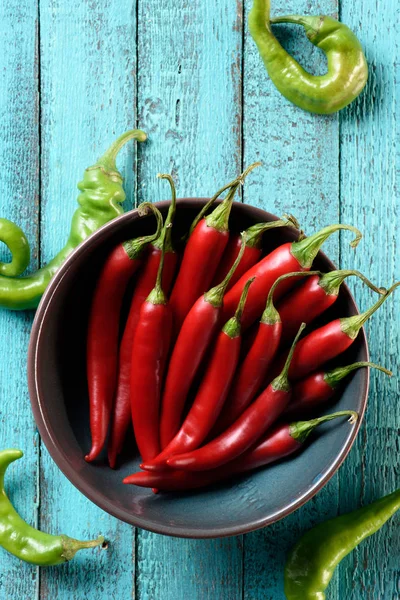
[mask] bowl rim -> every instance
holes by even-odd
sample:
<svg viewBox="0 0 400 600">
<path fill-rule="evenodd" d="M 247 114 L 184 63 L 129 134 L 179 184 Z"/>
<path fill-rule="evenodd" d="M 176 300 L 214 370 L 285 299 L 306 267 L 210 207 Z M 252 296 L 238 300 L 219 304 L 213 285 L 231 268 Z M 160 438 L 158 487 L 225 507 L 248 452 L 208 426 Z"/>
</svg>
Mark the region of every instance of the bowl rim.
<svg viewBox="0 0 400 600">
<path fill-rule="evenodd" d="M 291 514 L 305 504 L 323 488 L 338 470 L 351 450 L 364 418 L 367 405 L 370 379 L 370 368 L 365 369 L 365 379 L 364 392 L 360 400 L 359 418 L 350 431 L 340 453 L 314 484 L 283 508 L 268 516 L 253 520 L 244 525 L 196 529 L 192 529 L 186 526 L 173 526 L 156 523 L 116 506 L 103 497 L 98 498 L 96 492 L 80 473 L 75 471 L 64 452 L 52 435 L 42 409 L 42 403 L 37 384 L 37 356 L 41 332 L 53 299 L 62 281 L 75 262 L 92 246 L 97 244 L 105 231 L 117 229 L 121 223 L 129 220 L 137 212 L 137 207 L 119 216 L 102 226 L 76 247 L 61 266 L 50 282 L 43 295 L 36 312 L 31 332 L 28 351 L 28 387 L 33 415 L 41 437 L 50 455 L 60 470 L 79 491 L 97 506 L 109 514 L 133 526 L 142 528 L 154 533 L 180 538 L 201 539 L 223 538 L 248 533 L 272 524 Z M 266 221 L 277 220 L 276 215 L 255 206 L 234 202 L 249 209 L 255 218 Z M 210 198 L 198 197 L 177 198 L 177 204 L 184 202 L 194 206 L 204 204 Z M 362 345 L 366 353 L 365 360 L 369 361 L 369 350 L 364 328 L 360 332 Z M 344 283 L 353 310 L 359 313 L 357 304 L 348 286 Z M 331 269 L 337 269 L 335 265 L 321 250 L 319 255 L 324 258 Z M 160 209 L 168 207 L 171 201 L 158 201 L 153 204 Z"/>
</svg>

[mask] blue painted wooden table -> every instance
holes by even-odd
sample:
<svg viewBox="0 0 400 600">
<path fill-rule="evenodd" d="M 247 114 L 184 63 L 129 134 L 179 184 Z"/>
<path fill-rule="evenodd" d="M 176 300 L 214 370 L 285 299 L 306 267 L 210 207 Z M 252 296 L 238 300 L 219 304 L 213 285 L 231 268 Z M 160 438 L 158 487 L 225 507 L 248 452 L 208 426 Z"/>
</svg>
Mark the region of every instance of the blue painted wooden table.
<svg viewBox="0 0 400 600">
<path fill-rule="evenodd" d="M 358 267 L 379 284 L 387 285 L 400 277 L 397 213 L 399 208 L 400 12 L 397 0 L 352 0 L 274 1 L 275 12 L 309 12 L 337 15 L 360 36 L 369 62 L 370 76 L 366 91 L 351 107 L 332 117 L 310 115 L 287 103 L 270 83 L 245 25 L 250 4 L 228 0 L 76 0 L 9 0 L 0 5 L 0 215 L 16 221 L 26 230 L 33 249 L 33 269 L 49 260 L 64 242 L 75 206 L 76 186 L 86 165 L 90 165 L 116 135 L 136 124 L 148 132 L 150 138 L 144 147 L 126 149 L 119 159 L 128 191 L 127 208 L 142 200 L 159 200 L 166 192 L 154 176 L 160 171 L 174 173 L 180 196 L 209 195 L 253 160 L 263 160 L 263 167 L 248 178 L 243 200 L 277 213 L 294 212 L 308 232 L 337 220 L 352 223 L 364 231 L 366 237 L 355 253 L 337 237 L 329 242 L 328 254 L 341 266 Z M 373 373 L 368 413 L 354 448 L 340 471 L 312 501 L 276 526 L 241 537 L 223 540 L 195 541 L 167 538 L 131 528 L 102 512 L 79 493 L 58 470 L 40 440 L 31 414 L 26 381 L 26 353 L 33 314 L 0 311 L 0 447 L 21 446 L 26 457 L 11 469 L 8 484 L 11 498 L 25 517 L 42 528 L 83 538 L 102 531 L 111 541 L 109 551 L 80 557 L 63 567 L 37 570 L 0 552 L 0 600 L 128 599 L 153 600 L 283 600 L 282 573 L 285 553 L 300 532 L 323 519 L 354 508 L 399 486 L 399 437 L 400 412 L 398 377 L 389 380 Z M 394 520 L 343 562 L 329 589 L 328 599 L 347 600 L 400 599 L 400 540 L 398 520 Z M 372 359 L 398 371 L 400 295 L 396 295 L 368 325 Z M 282 28 L 287 47 L 315 73 L 324 70 L 324 59 L 295 28 Z M 361 308 L 370 304 L 370 295 L 352 281 Z"/>
</svg>

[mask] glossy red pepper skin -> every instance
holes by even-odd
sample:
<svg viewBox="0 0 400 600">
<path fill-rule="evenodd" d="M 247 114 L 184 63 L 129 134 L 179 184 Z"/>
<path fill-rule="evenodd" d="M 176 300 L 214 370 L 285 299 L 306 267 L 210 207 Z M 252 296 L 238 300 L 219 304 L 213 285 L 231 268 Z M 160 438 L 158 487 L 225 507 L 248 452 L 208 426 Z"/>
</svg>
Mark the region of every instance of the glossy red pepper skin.
<svg viewBox="0 0 400 600">
<path fill-rule="evenodd" d="M 143 460 L 150 460 L 160 453 L 159 428 L 159 416 L 161 392 L 165 368 L 171 342 L 172 328 L 172 313 L 169 304 L 154 304 L 148 299 L 143 303 L 133 341 L 131 375 L 131 400 L 132 418 L 137 445 Z"/>
<path fill-rule="evenodd" d="M 213 280 L 213 285 L 216 285 L 224 279 L 234 263 L 239 253 L 241 246 L 241 238 L 239 234 L 231 233 L 225 250 Z M 262 253 L 262 248 L 246 246 L 243 256 L 230 281 L 227 287 L 227 290 L 231 289 L 233 286 L 241 277 L 245 273 L 260 260 Z"/>
<path fill-rule="evenodd" d="M 253 343 L 240 366 L 229 393 L 229 399 L 225 404 L 214 428 L 213 433 L 217 435 L 224 431 L 237 420 L 237 419 L 249 405 L 259 390 L 278 349 L 281 337 L 282 322 L 268 323 L 264 323 L 260 322 L 256 336 Z"/>
<path fill-rule="evenodd" d="M 292 400 L 287 408 L 285 412 L 285 418 L 289 419 L 294 418 L 308 416 L 313 409 L 319 408 L 323 409 L 331 398 L 334 396 L 336 389 L 330 386 L 326 380 L 324 371 L 318 371 L 310 375 L 306 378 L 296 383 L 293 388 Z"/>
<path fill-rule="evenodd" d="M 90 425 L 92 441 L 92 447 L 85 459 L 89 462 L 97 458 L 104 446 L 108 431 L 115 388 L 117 371 L 118 337 L 120 313 L 124 294 L 129 281 L 142 262 L 140 259 L 130 259 L 121 243 L 110 254 L 103 267 L 95 289 L 90 314 L 87 341 L 87 371 L 90 406 Z"/>
<path fill-rule="evenodd" d="M 240 349 L 240 335 L 232 338 L 222 330 L 218 337 L 203 379 L 190 410 L 179 431 L 164 450 L 150 463 L 142 466 L 147 470 L 154 470 L 165 468 L 166 459 L 174 454 L 191 450 L 196 448 L 204 441 L 214 424 L 226 399 L 229 389 L 238 361 Z"/>
<path fill-rule="evenodd" d="M 187 397 L 197 371 L 218 329 L 222 306 L 216 307 L 206 300 L 204 295 L 197 300 L 185 319 L 175 344 L 169 364 L 162 400 L 160 427 L 161 450 L 165 448 L 172 440 L 180 428 L 182 415 Z"/>
<path fill-rule="evenodd" d="M 309 324 L 334 304 L 338 297 L 338 293 L 334 294 L 328 294 L 319 284 L 321 277 L 316 275 L 309 278 L 280 301 L 277 308 L 281 318 L 283 326 L 281 343 L 284 345 L 292 340 L 302 322 Z"/>
<path fill-rule="evenodd" d="M 138 276 L 134 290 L 128 317 L 120 345 L 117 381 L 110 437 L 108 448 L 108 457 L 110 466 L 114 469 L 118 455 L 122 450 L 123 444 L 130 424 L 132 420 L 131 413 L 131 393 L 130 384 L 133 340 L 139 318 L 140 310 L 146 299 L 154 287 L 162 253 L 160 249 L 151 244 L 146 260 Z M 180 258 L 176 252 L 166 252 L 164 258 L 164 264 L 162 278 L 162 288 L 169 294 Z"/>
<path fill-rule="evenodd" d="M 222 466 L 237 458 L 252 446 L 271 426 L 285 410 L 291 398 L 291 392 L 284 390 L 275 390 L 270 384 L 246 410 L 225 432 L 204 446 L 193 451 L 187 450 L 179 455 L 175 452 L 167 461 L 168 467 L 190 471 L 204 471 Z"/>
<path fill-rule="evenodd" d="M 196 226 L 189 238 L 186 246 L 177 278 L 172 292 L 170 301 L 173 313 L 175 335 L 177 335 L 187 314 L 198 298 L 208 290 L 229 238 L 229 231 L 220 231 L 207 225 L 206 219 L 202 219 Z"/>
<path fill-rule="evenodd" d="M 296 271 L 308 271 L 310 267 L 303 268 L 295 257 L 290 252 L 292 245 L 291 243 L 285 243 L 270 253 L 245 273 L 225 296 L 222 320 L 225 321 L 231 317 L 235 310 L 246 281 L 251 277 L 255 277 L 255 280 L 249 291 L 249 295 L 243 316 L 242 325 L 243 332 L 249 328 L 261 315 L 264 309 L 266 299 L 271 287 L 277 278 L 284 274 Z M 276 299 L 279 299 L 289 289 L 294 285 L 295 281 L 292 279 L 282 282 L 276 292 Z"/>
<path fill-rule="evenodd" d="M 327 362 L 338 356 L 350 347 L 354 342 L 356 338 L 351 337 L 342 330 L 342 319 L 337 319 L 311 332 L 301 340 L 299 342 L 294 353 L 289 370 L 289 377 L 290 381 L 297 381 L 304 378 Z M 284 362 L 284 356 L 279 360 Z M 277 370 L 280 370 L 278 365 Z"/>
<path fill-rule="evenodd" d="M 218 468 L 201 472 L 194 472 L 179 470 L 174 470 L 158 472 L 139 472 L 125 478 L 124 483 L 150 488 L 156 488 L 163 491 L 182 491 L 201 488 L 230 478 L 234 475 L 239 475 L 251 471 L 279 460 L 296 452 L 302 447 L 302 443 L 290 436 L 290 427 L 288 423 L 279 425 L 269 432 L 257 445 L 235 460 Z"/>
</svg>

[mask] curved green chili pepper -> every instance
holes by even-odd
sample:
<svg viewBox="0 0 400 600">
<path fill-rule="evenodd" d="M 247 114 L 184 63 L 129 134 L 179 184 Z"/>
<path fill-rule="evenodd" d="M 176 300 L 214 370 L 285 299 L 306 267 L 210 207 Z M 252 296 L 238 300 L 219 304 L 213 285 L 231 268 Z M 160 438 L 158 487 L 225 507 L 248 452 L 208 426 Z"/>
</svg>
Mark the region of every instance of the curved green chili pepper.
<svg viewBox="0 0 400 600">
<path fill-rule="evenodd" d="M 98 161 L 95 165 L 86 169 L 83 180 L 78 184 L 78 188 L 81 192 L 78 198 L 79 206 L 73 215 L 69 237 L 65 246 L 50 263 L 34 273 L 17 279 L 29 263 L 29 245 L 24 233 L 17 225 L 5 219 L 0 219 L 0 241 L 7 245 L 12 254 L 12 261 L 8 263 L 0 263 L 0 307 L 16 310 L 20 310 L 36 308 L 49 282 L 66 258 L 76 247 L 80 243 L 96 230 L 124 212 L 120 205 L 125 199 L 125 193 L 122 186 L 123 179 L 116 167 L 116 158 L 119 151 L 128 140 L 133 139 L 142 142 L 146 140 L 146 134 L 140 130 L 131 130 L 119 137 Z"/>
<path fill-rule="evenodd" d="M 284 589 L 287 600 L 325 600 L 325 591 L 329 584 L 335 569 L 341 560 L 355 548 L 359 543 L 379 530 L 384 524 L 400 507 L 400 489 L 391 494 L 353 512 L 332 519 L 318 525 L 305 533 L 289 554 L 285 568 L 284 583 Z"/>
<path fill-rule="evenodd" d="M 104 544 L 104 536 L 99 536 L 98 540 L 88 541 L 79 541 L 64 535 L 54 536 L 35 529 L 25 522 L 15 510 L 8 498 L 4 489 L 4 477 L 8 466 L 16 460 L 20 459 L 23 455 L 22 451 L 15 449 L 7 449 L 0 452 L 0 545 L 13 555 L 29 563 L 41 566 L 57 565 L 71 560 L 80 549 L 96 547 Z"/>
<path fill-rule="evenodd" d="M 302 109 L 315 113 L 324 114 L 334 113 L 349 104 L 360 94 L 366 83 L 368 76 L 368 66 L 360 42 L 353 32 L 345 25 L 332 18 L 325 16 L 308 16 L 292 15 L 270 19 L 270 0 L 254 0 L 253 6 L 249 14 L 249 30 L 257 46 L 271 80 L 283 96 Z M 328 65 L 327 74 L 319 76 L 310 74 L 282 47 L 272 32 L 271 23 L 292 23 L 302 25 L 310 42 L 322 50 L 327 57 Z"/>
</svg>

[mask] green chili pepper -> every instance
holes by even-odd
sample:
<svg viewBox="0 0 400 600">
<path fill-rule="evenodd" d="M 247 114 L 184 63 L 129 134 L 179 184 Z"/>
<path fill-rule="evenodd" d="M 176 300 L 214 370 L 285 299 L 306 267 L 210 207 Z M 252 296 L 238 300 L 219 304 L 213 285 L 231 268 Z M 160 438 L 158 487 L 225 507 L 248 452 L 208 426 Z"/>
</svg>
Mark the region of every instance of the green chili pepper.
<svg viewBox="0 0 400 600">
<path fill-rule="evenodd" d="M 349 104 L 360 94 L 366 83 L 368 76 L 368 66 L 360 42 L 353 32 L 345 25 L 332 18 L 325 16 L 308 16 L 292 15 L 270 19 L 270 0 L 254 0 L 253 6 L 249 14 L 249 30 L 257 46 L 271 80 L 283 96 L 302 109 L 315 113 L 324 114 L 334 113 Z M 322 50 L 327 57 L 328 67 L 326 75 L 318 76 L 308 73 L 281 45 L 272 32 L 271 23 L 292 23 L 302 25 L 310 42 Z"/>
<path fill-rule="evenodd" d="M 285 568 L 284 589 L 287 600 L 325 600 L 325 591 L 339 562 L 356 547 L 359 543 L 379 530 L 384 524 L 400 507 L 400 489 L 391 494 L 353 512 L 332 519 L 318 525 L 307 532 L 298 542 L 289 554 Z"/>
<path fill-rule="evenodd" d="M 23 456 L 22 451 L 17 449 L 7 449 L 0 452 L 0 545 L 13 555 L 29 563 L 41 566 L 49 566 L 61 564 L 72 559 L 80 549 L 96 547 L 104 544 L 104 536 L 99 536 L 98 540 L 88 541 L 79 541 L 64 535 L 54 536 L 37 530 L 26 523 L 15 510 L 8 498 L 4 489 L 4 476 L 9 465 Z"/>
<path fill-rule="evenodd" d="M 78 184 L 78 188 L 81 192 L 78 198 L 79 207 L 73 215 L 69 238 L 64 248 L 57 254 L 55 258 L 44 267 L 32 274 L 18 278 L 29 264 L 30 255 L 28 242 L 22 230 L 12 222 L 5 219 L 0 219 L 0 241 L 7 245 L 12 254 L 12 261 L 8 263 L 0 263 L 0 307 L 16 310 L 22 310 L 36 308 L 45 290 L 51 279 L 74 248 L 96 230 L 124 212 L 120 205 L 125 199 L 125 193 L 122 186 L 123 179 L 116 167 L 116 158 L 119 151 L 128 140 L 133 139 L 142 142 L 146 140 L 146 134 L 140 130 L 131 130 L 119 137 L 99 160 L 96 164 L 86 170 L 82 181 Z"/>
</svg>

